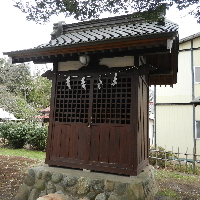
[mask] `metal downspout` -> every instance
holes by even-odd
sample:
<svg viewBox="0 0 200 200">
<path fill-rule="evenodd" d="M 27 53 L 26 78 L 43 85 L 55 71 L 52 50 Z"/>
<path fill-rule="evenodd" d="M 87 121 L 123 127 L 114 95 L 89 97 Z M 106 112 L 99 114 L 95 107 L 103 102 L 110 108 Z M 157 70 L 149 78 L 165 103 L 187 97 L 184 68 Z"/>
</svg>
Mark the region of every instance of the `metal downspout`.
<svg viewBox="0 0 200 200">
<path fill-rule="evenodd" d="M 154 144 L 155 150 L 157 147 L 156 133 L 156 86 L 154 86 Z"/>
<path fill-rule="evenodd" d="M 192 101 L 195 97 L 194 90 L 194 59 L 193 54 L 194 56 L 193 51 L 193 40 L 191 40 L 191 64 L 192 80 Z M 194 149 L 196 153 L 196 145 L 195 130 L 195 106 L 193 103 L 193 135 Z"/>
</svg>

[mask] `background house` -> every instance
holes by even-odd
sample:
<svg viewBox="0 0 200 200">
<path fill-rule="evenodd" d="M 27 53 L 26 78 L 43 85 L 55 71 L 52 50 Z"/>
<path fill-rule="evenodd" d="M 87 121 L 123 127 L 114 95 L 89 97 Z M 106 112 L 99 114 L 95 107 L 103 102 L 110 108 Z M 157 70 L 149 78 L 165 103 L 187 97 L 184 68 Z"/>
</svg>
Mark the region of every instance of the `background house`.
<svg viewBox="0 0 200 200">
<path fill-rule="evenodd" d="M 155 139 L 154 134 L 154 102 L 150 101 L 152 102 L 149 102 L 149 138 L 150 146 L 154 146 Z"/>
<path fill-rule="evenodd" d="M 39 113 L 42 113 L 34 118 L 41 120 L 42 124 L 44 124 L 44 123 L 48 125 L 49 125 L 49 118 L 50 110 L 50 106 L 46 108 L 39 111 Z"/>
<path fill-rule="evenodd" d="M 157 146 L 161 146 L 167 150 L 177 152 L 179 146 L 179 151 L 182 153 L 193 153 L 193 148 L 195 149 L 197 154 L 200 155 L 200 106 L 195 106 L 190 103 L 196 97 L 200 96 L 200 32 L 180 40 L 179 49 L 179 60 L 178 71 L 177 84 L 172 87 L 168 86 L 156 86 L 155 91 L 155 97 L 154 101 L 155 105 L 155 143 Z"/>
<path fill-rule="evenodd" d="M 14 115 L 8 112 L 1 108 L 0 109 L 0 124 L 2 121 L 9 120 L 16 120 L 18 119 L 14 117 Z"/>
</svg>

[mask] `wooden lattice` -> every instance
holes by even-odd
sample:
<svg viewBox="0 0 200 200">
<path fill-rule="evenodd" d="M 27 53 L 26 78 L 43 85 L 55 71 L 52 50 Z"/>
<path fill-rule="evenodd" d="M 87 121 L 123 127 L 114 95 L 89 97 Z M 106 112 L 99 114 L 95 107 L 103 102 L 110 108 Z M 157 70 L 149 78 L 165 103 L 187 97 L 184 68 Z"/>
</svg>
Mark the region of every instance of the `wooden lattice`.
<svg viewBox="0 0 200 200">
<path fill-rule="evenodd" d="M 70 83 L 72 88 L 67 87 L 66 81 L 58 82 L 56 100 L 56 104 L 55 121 L 60 122 L 73 122 L 88 123 L 91 119 L 91 123 L 107 123 L 126 124 L 130 124 L 131 95 L 131 78 L 117 78 L 117 84 L 113 86 L 112 83 L 112 78 L 105 77 L 107 78 L 102 79 L 102 83 L 101 88 L 98 87 L 99 79 L 90 78 L 86 79 L 86 89 L 81 86 L 81 80 L 76 79 L 72 79 Z M 92 110 L 92 113 L 89 112 Z"/>
</svg>

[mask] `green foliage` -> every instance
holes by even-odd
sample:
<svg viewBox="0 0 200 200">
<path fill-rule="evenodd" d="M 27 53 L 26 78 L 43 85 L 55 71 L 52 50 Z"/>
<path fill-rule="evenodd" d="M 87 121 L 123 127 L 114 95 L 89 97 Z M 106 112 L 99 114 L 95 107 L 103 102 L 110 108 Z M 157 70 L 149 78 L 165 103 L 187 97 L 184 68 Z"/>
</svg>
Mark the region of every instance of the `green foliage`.
<svg viewBox="0 0 200 200">
<path fill-rule="evenodd" d="M 33 106 L 36 108 L 42 109 L 48 107 L 49 105 L 51 93 L 51 81 L 46 78 L 47 77 L 35 76 L 31 84 L 31 90 L 29 91 L 28 98 L 28 102 L 29 102 L 35 105 Z"/>
<path fill-rule="evenodd" d="M 0 132 L 1 136 L 3 139 L 3 141 L 7 141 L 8 146 L 10 146 L 14 148 L 21 148 L 25 145 L 26 141 L 26 137 L 27 133 L 26 128 L 24 125 L 25 124 L 10 122 L 6 122 L 0 125 Z"/>
<path fill-rule="evenodd" d="M 29 119 L 37 115 L 38 113 L 38 111 L 32 105 L 27 103 L 27 101 L 23 98 L 12 93 L 3 88 L 1 89 L 0 90 L 0 97 L 1 95 L 0 102 L 0 107 L 13 114 L 16 118 L 21 119 Z"/>
<path fill-rule="evenodd" d="M 0 58 L 0 97 L 1 95 L 0 102 L 0 107 L 9 112 L 13 114 L 16 118 L 21 119 L 30 119 L 37 115 L 39 110 L 48 107 L 50 103 L 51 81 L 37 74 L 35 76 L 31 76 L 30 69 L 29 65 L 22 64 L 18 65 L 12 65 L 9 60 L 7 62 L 4 58 Z"/>
<path fill-rule="evenodd" d="M 165 159 L 170 159 L 168 158 L 172 157 L 172 153 L 170 152 L 164 151 L 166 150 L 162 147 L 161 146 L 157 147 L 157 150 L 154 150 L 152 147 L 149 154 L 150 159 L 149 157 L 149 163 L 152 165 L 156 165 L 156 164 L 160 167 L 164 167 L 165 165 Z"/>
<path fill-rule="evenodd" d="M 47 128 L 48 127 L 44 126 L 41 127 L 33 126 L 29 131 L 27 139 L 27 143 L 33 147 L 31 148 L 33 148 L 37 150 L 44 150 L 46 147 L 47 132 Z"/>
<path fill-rule="evenodd" d="M 25 144 L 28 144 L 32 146 L 32 148 L 36 149 L 37 150 L 44 150 L 46 146 L 47 131 L 47 127 L 39 127 L 38 124 L 34 123 L 23 123 L 9 122 L 5 122 L 0 125 L 0 135 L 3 140 L 4 144 L 5 146 L 5 144 L 11 147 L 16 149 L 23 148 Z"/>
<path fill-rule="evenodd" d="M 71 16 L 79 20 L 98 19 L 100 14 L 106 12 L 117 14 L 131 13 L 138 12 L 140 13 L 144 11 L 150 12 L 143 15 L 148 20 L 154 18 L 155 20 L 155 16 L 160 17 L 159 15 L 161 7 L 166 7 L 167 9 L 174 5 L 180 10 L 190 7 L 192 5 L 197 5 L 195 9 L 189 13 L 198 19 L 197 20 L 200 24 L 199 0 L 190 0 L 186 1 L 172 0 L 167 1 L 163 0 L 154 0 L 150 1 L 146 0 L 100 0 L 102 1 L 96 0 L 37 0 L 29 2 L 25 0 L 13 0 L 15 3 L 15 7 L 19 8 L 22 12 L 27 13 L 27 20 L 32 20 L 39 23 L 47 22 L 52 15 L 58 15 L 61 13 L 65 14 L 66 17 Z"/>
<path fill-rule="evenodd" d="M 172 189 L 167 189 L 161 188 L 163 189 L 156 194 L 168 197 L 171 197 L 171 200 L 173 198 L 175 200 L 175 199 L 179 199 L 178 194 Z M 170 198 L 165 198 L 168 199 Z"/>
<path fill-rule="evenodd" d="M 30 69 L 29 65 L 22 64 L 14 65 L 10 64 L 10 62 L 2 58 L 3 59 L 0 59 L 2 64 L 0 66 L 0 84 L 4 85 L 7 89 L 8 91 L 13 93 L 22 95 L 22 96 L 26 97 L 26 93 L 29 88 L 29 87 L 28 83 L 32 81 L 31 72 L 30 74 Z"/>
</svg>

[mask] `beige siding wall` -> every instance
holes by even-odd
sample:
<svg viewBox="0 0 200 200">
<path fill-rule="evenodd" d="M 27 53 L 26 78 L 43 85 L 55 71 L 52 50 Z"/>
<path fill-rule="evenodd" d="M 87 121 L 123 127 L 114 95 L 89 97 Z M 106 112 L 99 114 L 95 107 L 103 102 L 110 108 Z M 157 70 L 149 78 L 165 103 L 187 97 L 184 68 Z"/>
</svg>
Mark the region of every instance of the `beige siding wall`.
<svg viewBox="0 0 200 200">
<path fill-rule="evenodd" d="M 193 51 L 194 55 L 194 66 L 200 66 L 200 48 L 199 50 L 195 50 Z"/>
<path fill-rule="evenodd" d="M 167 149 L 168 150 L 172 150 L 172 145 L 174 151 L 177 151 L 178 147 L 180 147 L 180 152 L 185 153 L 188 147 L 188 153 L 192 153 L 194 145 L 193 114 L 193 105 L 182 105 L 156 105 L 156 140 L 157 145 Z M 165 87 L 156 87 L 156 103 L 189 103 L 192 99 L 192 89 L 193 85 L 192 82 L 191 55 L 191 51 L 183 51 L 179 53 L 178 77 L 177 83 L 171 89 L 169 86 Z M 193 50 L 193 66 L 200 66 L 200 50 Z M 191 48 L 191 41 L 189 41 L 179 45 L 179 50 L 187 49 L 187 50 Z M 200 96 L 200 84 L 194 84 L 194 97 Z M 200 105 L 195 107 L 195 120 L 200 120 Z M 200 48 L 200 37 L 193 40 L 193 48 Z M 198 155 L 200 155 L 200 140 L 196 140 L 196 150 Z"/>
<path fill-rule="evenodd" d="M 194 84 L 194 92 L 195 98 L 199 96 L 200 96 L 200 84 Z"/>
<path fill-rule="evenodd" d="M 156 86 L 156 91 L 157 95 L 156 100 L 157 103 L 189 103 L 192 99 L 192 83 L 191 64 L 190 51 L 179 52 L 179 57 L 178 64 L 179 62 L 178 69 L 177 84 L 174 85 L 173 88 L 169 86 Z"/>
<path fill-rule="evenodd" d="M 169 105 L 163 106 L 157 106 L 156 109 L 156 120 L 157 118 L 156 125 L 156 140 L 157 146 L 161 146 L 167 150 L 172 150 L 172 146 L 174 151 L 178 151 L 178 147 L 180 147 L 180 151 L 181 153 L 185 153 L 187 149 L 185 148 L 188 148 L 188 152 L 192 153 L 193 151 L 193 120 L 192 122 L 193 117 L 192 106 L 190 105 L 186 106 L 186 105 L 179 106 L 173 105 L 175 106 L 167 106 Z"/>
<path fill-rule="evenodd" d="M 185 42 L 179 45 L 179 50 L 188 49 L 192 48 L 191 47 L 191 43 L 192 42 L 188 41 L 186 42 Z"/>
<path fill-rule="evenodd" d="M 193 40 L 193 47 L 196 48 L 200 47 L 200 37 L 196 38 Z"/>
<path fill-rule="evenodd" d="M 200 155 L 200 140 L 196 140 L 196 151 L 197 155 Z M 200 160 L 200 157 L 197 157 L 198 160 Z"/>
</svg>

